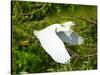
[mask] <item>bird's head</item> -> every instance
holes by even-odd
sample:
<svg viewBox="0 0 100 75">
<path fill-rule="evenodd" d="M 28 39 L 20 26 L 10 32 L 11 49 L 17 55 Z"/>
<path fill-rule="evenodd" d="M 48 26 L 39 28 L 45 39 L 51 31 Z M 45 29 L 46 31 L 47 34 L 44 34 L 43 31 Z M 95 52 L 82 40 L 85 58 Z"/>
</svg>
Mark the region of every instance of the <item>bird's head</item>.
<svg viewBox="0 0 100 75">
<path fill-rule="evenodd" d="M 67 28 L 71 28 L 70 27 L 75 25 L 75 23 L 71 21 L 68 21 L 62 24 L 61 25 Z"/>
<path fill-rule="evenodd" d="M 66 31 L 68 31 L 72 28 L 70 27 L 75 25 L 75 23 L 71 21 L 68 21 L 64 23 L 60 25 L 60 23 L 57 27 L 57 32 Z"/>
</svg>

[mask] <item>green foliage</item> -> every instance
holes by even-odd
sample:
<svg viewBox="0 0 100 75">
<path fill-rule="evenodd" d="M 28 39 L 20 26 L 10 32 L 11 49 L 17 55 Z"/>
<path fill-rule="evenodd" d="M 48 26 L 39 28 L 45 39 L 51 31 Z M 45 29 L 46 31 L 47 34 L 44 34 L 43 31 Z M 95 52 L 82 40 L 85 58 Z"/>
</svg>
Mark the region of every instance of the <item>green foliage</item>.
<svg viewBox="0 0 100 75">
<path fill-rule="evenodd" d="M 97 68 L 97 45 L 96 47 L 97 41 L 97 31 L 96 18 L 97 20 L 96 13 L 96 6 L 77 5 L 66 4 L 62 4 L 46 3 L 32 2 L 12 1 L 12 16 L 11 14 L 12 22 L 12 63 L 12 73 L 14 74 L 24 72 L 32 73 L 43 72 L 54 72 L 63 71 L 88 70 L 92 70 Z M 33 33 L 33 30 L 39 30 L 44 28 L 48 26 L 49 25 L 56 23 L 62 23 L 68 21 L 71 20 L 75 22 L 77 26 L 73 27 L 73 31 L 74 30 L 82 36 L 85 40 L 84 44 L 79 46 L 75 46 L 67 45 L 65 44 L 68 49 L 66 50 L 71 50 L 74 52 L 69 52 L 72 57 L 71 62 L 68 64 L 61 64 L 57 63 L 53 60 L 51 58 L 44 50 L 40 44 L 40 43 Z M 74 54 L 77 54 L 77 56 L 75 55 L 74 57 Z M 72 17 L 73 16 L 75 17 Z"/>
</svg>

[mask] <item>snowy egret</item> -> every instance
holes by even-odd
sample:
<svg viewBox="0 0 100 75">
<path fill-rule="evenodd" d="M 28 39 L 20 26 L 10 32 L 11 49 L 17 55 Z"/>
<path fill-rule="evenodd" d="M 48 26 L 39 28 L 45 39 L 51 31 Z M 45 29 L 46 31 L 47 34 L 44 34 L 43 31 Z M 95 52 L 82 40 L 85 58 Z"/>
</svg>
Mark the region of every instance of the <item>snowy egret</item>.
<svg viewBox="0 0 100 75">
<path fill-rule="evenodd" d="M 41 44 L 44 49 L 52 58 L 54 60 L 58 63 L 60 63 L 64 64 L 70 62 L 70 58 L 71 58 L 65 47 L 63 42 L 68 43 L 72 45 L 79 45 L 83 43 L 83 38 L 74 32 L 73 31 L 71 28 L 71 26 L 75 25 L 75 23 L 71 21 L 67 21 L 69 22 L 66 22 L 62 24 L 54 24 L 47 27 L 43 29 L 38 31 L 36 30 L 34 31 L 34 35 L 38 38 Z"/>
</svg>

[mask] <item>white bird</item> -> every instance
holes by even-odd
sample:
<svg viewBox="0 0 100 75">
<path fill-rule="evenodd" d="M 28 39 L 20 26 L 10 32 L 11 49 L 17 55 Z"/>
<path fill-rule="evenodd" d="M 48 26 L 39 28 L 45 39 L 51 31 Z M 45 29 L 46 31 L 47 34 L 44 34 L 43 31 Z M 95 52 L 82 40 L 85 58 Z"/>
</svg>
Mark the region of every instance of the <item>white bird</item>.
<svg viewBox="0 0 100 75">
<path fill-rule="evenodd" d="M 44 49 L 52 58 L 54 60 L 58 63 L 60 63 L 64 64 L 70 62 L 70 58 L 71 58 L 65 47 L 63 42 L 68 43 L 72 45 L 78 45 L 82 44 L 84 40 L 83 39 L 83 38 L 74 32 L 73 31 L 71 28 L 71 26 L 75 25 L 75 23 L 71 21 L 69 21 L 62 24 L 54 24 L 47 27 L 43 29 L 38 31 L 36 30 L 34 31 L 34 35 L 38 38 L 41 44 Z"/>
</svg>

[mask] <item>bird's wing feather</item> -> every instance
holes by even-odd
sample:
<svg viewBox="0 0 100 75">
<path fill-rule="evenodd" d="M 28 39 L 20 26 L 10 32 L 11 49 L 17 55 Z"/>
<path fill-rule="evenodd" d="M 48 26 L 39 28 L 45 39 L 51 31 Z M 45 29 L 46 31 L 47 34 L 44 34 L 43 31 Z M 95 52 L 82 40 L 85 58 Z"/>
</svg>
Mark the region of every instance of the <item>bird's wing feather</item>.
<svg viewBox="0 0 100 75">
<path fill-rule="evenodd" d="M 70 31 L 58 32 L 56 32 L 59 37 L 63 42 L 68 43 L 72 45 L 79 45 L 83 43 L 84 39 L 76 33 L 71 30 Z"/>
<path fill-rule="evenodd" d="M 69 62 L 67 61 L 70 61 L 70 56 L 65 48 L 64 43 L 63 43 L 61 39 L 60 41 L 60 38 L 55 34 L 57 33 L 53 34 L 51 33 L 53 32 L 48 33 L 50 32 L 42 32 L 38 35 L 37 36 L 42 46 L 45 50 L 56 62 L 64 64 Z"/>
</svg>

